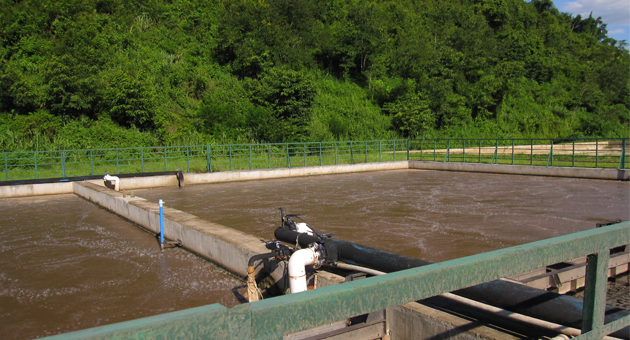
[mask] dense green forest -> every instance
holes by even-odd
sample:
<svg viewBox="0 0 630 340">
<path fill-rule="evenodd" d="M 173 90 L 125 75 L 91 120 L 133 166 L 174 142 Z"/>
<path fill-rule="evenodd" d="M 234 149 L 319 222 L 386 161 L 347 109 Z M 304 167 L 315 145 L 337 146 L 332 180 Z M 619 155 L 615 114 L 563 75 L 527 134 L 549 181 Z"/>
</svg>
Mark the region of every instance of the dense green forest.
<svg viewBox="0 0 630 340">
<path fill-rule="evenodd" d="M 350 140 L 418 137 L 487 138 L 567 138 L 584 136 L 628 137 L 630 130 L 630 59 L 626 44 L 607 37 L 606 25 L 600 18 L 575 16 L 559 12 L 550 0 L 386 0 L 380 1 L 346 0 L 0 0 L 0 151 L 199 144 Z"/>
</svg>

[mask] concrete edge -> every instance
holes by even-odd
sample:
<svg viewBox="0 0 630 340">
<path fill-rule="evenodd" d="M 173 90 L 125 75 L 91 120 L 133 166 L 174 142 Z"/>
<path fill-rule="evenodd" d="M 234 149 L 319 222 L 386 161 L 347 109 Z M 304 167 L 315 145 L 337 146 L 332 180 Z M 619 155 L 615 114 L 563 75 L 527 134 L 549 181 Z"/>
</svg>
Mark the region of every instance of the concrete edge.
<svg viewBox="0 0 630 340">
<path fill-rule="evenodd" d="M 203 173 L 191 173 L 185 174 L 185 184 L 201 184 L 225 182 L 242 181 L 280 178 L 310 176 L 361 172 L 405 169 L 409 168 L 407 160 L 402 161 L 373 163 L 347 164 L 304 167 L 254 170 L 234 171 Z"/>
<path fill-rule="evenodd" d="M 537 176 L 557 177 L 576 178 L 629 181 L 630 177 L 630 170 L 626 169 L 596 168 L 560 167 L 547 167 L 541 166 L 519 165 L 492 164 L 476 163 L 437 162 L 431 161 L 419 161 L 409 160 L 409 169 L 438 170 L 489 173 Z"/>
<path fill-rule="evenodd" d="M 630 177 L 630 169 L 558 167 L 552 167 L 521 165 L 445 162 L 408 160 L 389 162 L 350 164 L 289 168 L 199 173 L 188 173 L 184 176 L 186 184 L 204 184 L 241 181 L 338 174 L 407 169 L 453 171 L 540 176 L 629 181 Z M 73 192 L 73 182 L 62 182 L 58 183 L 30 184 L 7 186 L 0 186 L 0 198 L 5 198 L 40 195 L 64 194 Z M 128 190 L 157 187 L 176 186 L 180 184 L 176 176 L 172 175 L 120 178 L 120 190 Z M 102 180 L 88 180 L 87 182 L 103 186 Z"/>
<path fill-rule="evenodd" d="M 57 183 L 27 184 L 6 186 L 0 186 L 0 198 L 7 198 L 28 196 L 43 195 L 65 194 L 73 192 L 72 182 L 59 182 Z"/>
<path fill-rule="evenodd" d="M 166 239 L 182 241 L 183 247 L 215 263 L 233 273 L 243 278 L 247 276 L 247 267 L 248 261 L 253 255 L 270 252 L 260 240 L 252 235 L 247 234 L 219 224 L 208 222 L 194 215 L 172 208 L 164 207 L 164 234 Z M 122 193 L 88 182 L 72 182 L 74 193 L 142 227 L 155 233 L 159 233 L 159 204 L 140 197 L 123 197 Z M 276 263 L 266 267 L 275 281 L 281 283 L 283 282 L 284 263 Z M 256 271 L 261 272 L 262 266 L 258 265 Z"/>
</svg>

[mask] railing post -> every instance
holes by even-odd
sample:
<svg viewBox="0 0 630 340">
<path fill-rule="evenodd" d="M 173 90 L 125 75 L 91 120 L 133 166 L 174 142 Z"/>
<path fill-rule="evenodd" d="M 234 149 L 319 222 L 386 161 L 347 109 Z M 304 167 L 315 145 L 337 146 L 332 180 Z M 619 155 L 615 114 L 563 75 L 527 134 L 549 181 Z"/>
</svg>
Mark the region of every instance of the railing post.
<svg viewBox="0 0 630 340">
<path fill-rule="evenodd" d="M 444 160 L 444 162 L 447 162 L 447 158 L 450 162 L 450 139 L 448 139 L 447 149 L 446 152 Z"/>
<path fill-rule="evenodd" d="M 5 176 L 5 180 L 8 181 L 9 179 L 8 170 L 7 153 L 5 153 L 7 152 L 3 153 L 4 157 Z"/>
<path fill-rule="evenodd" d="M 268 144 L 268 169 L 271 169 L 271 146 L 272 145 Z"/>
<path fill-rule="evenodd" d="M 379 140 L 379 162 L 382 162 L 382 142 L 383 141 Z"/>
<path fill-rule="evenodd" d="M 365 163 L 369 162 L 368 161 L 368 144 L 366 140 L 365 142 Z"/>
<path fill-rule="evenodd" d="M 117 147 L 116 152 L 116 172 L 117 174 L 120 173 L 119 168 L 119 150 Z"/>
<path fill-rule="evenodd" d="M 90 161 L 91 171 L 91 175 L 94 175 L 94 171 L 93 156 L 93 150 L 90 150 Z"/>
<path fill-rule="evenodd" d="M 212 172 L 212 156 L 210 153 L 210 145 L 206 145 L 206 163 L 208 167 L 208 172 Z"/>
<path fill-rule="evenodd" d="M 626 139 L 624 138 L 622 138 L 622 151 L 618 168 L 619 170 L 625 168 L 625 162 L 626 144 Z"/>
<path fill-rule="evenodd" d="M 437 144 L 436 146 L 437 141 L 438 140 L 434 139 L 434 150 L 433 154 L 434 156 L 434 160 L 432 161 L 436 161 L 436 152 Z"/>
<path fill-rule="evenodd" d="M 513 138 L 512 141 L 512 159 L 511 164 L 514 165 L 514 151 L 515 143 Z"/>
<path fill-rule="evenodd" d="M 307 164 L 306 157 L 307 157 L 306 150 L 306 143 L 304 143 L 303 148 L 303 155 L 304 159 L 303 161 L 303 165 L 305 168 Z"/>
<path fill-rule="evenodd" d="M 61 152 L 61 161 L 62 173 L 62 177 L 64 178 L 66 177 L 65 160 L 65 152 L 63 149 Z"/>
<path fill-rule="evenodd" d="M 407 159 L 409 162 L 410 150 L 410 141 L 411 140 L 407 139 Z"/>
<path fill-rule="evenodd" d="M 530 142 L 530 165 L 533 165 L 533 139 L 531 139 Z"/>
<path fill-rule="evenodd" d="M 252 155 L 251 144 L 249 144 L 249 169 L 252 170 Z"/>
<path fill-rule="evenodd" d="M 495 149 L 491 164 L 495 164 L 495 160 L 497 165 L 498 163 L 497 155 L 498 149 L 498 140 L 499 139 L 495 140 Z"/>
<path fill-rule="evenodd" d="M 319 142 L 319 165 L 322 166 L 322 144 L 323 143 Z"/>
<path fill-rule="evenodd" d="M 549 159 L 548 160 L 547 166 L 553 165 L 553 140 L 551 140 L 550 147 Z"/>
<path fill-rule="evenodd" d="M 598 138 L 596 138 L 596 166 L 594 167 L 598 168 L 598 148 L 599 150 L 598 143 Z"/>
<path fill-rule="evenodd" d="M 396 140 L 394 140 L 393 143 L 393 161 L 396 161 Z"/>
<path fill-rule="evenodd" d="M 144 162 L 143 147 L 140 148 L 141 164 L 141 170 L 143 174 L 145 171 Z"/>
<path fill-rule="evenodd" d="M 335 159 L 335 165 L 337 165 L 338 161 L 337 143 L 338 142 L 334 142 Z"/>
<path fill-rule="evenodd" d="M 584 295 L 582 322 L 582 333 L 588 332 L 600 326 L 604 325 L 606 299 L 607 283 L 609 259 L 609 248 L 600 249 L 598 253 L 592 254 L 587 256 L 587 262 L 585 282 Z"/>
<path fill-rule="evenodd" d="M 187 172 L 190 173 L 190 168 L 189 151 L 189 146 L 187 146 L 186 149 L 187 166 Z"/>
<path fill-rule="evenodd" d="M 481 138 L 479 141 L 478 159 L 478 163 L 481 163 Z"/>
<path fill-rule="evenodd" d="M 37 156 L 37 151 L 36 151 L 32 154 L 34 154 L 34 158 L 35 174 L 35 178 L 38 179 L 38 173 Z"/>
<path fill-rule="evenodd" d="M 229 144 L 229 170 L 232 171 L 232 146 L 233 145 Z"/>
<path fill-rule="evenodd" d="M 353 151 L 353 143 L 354 142 L 350 141 L 351 145 L 350 143 L 350 163 L 353 164 L 354 164 Z"/>
<path fill-rule="evenodd" d="M 423 145 L 424 139 L 422 139 L 421 142 L 421 155 L 420 159 L 422 162 L 423 158 Z"/>
<path fill-rule="evenodd" d="M 287 142 L 286 147 L 286 152 L 287 164 L 287 168 L 291 168 L 290 160 L 289 149 L 289 145 Z"/>
<path fill-rule="evenodd" d="M 466 161 L 465 157 L 466 141 L 465 139 L 461 140 L 463 141 L 463 145 L 462 143 L 463 149 L 463 163 L 467 162 Z"/>
<path fill-rule="evenodd" d="M 164 150 L 163 154 L 164 160 L 164 165 L 165 171 L 169 171 L 166 169 L 168 169 L 167 156 L 167 148 L 168 147 L 164 146 Z"/>
<path fill-rule="evenodd" d="M 575 139 L 573 139 L 572 148 L 572 167 L 576 166 L 575 165 Z"/>
</svg>

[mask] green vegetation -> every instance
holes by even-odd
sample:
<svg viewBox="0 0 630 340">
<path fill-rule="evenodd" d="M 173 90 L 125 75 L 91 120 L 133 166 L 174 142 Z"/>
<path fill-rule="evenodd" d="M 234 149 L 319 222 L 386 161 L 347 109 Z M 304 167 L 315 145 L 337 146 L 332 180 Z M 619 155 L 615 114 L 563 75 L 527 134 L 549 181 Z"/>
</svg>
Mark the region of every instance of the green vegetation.
<svg viewBox="0 0 630 340">
<path fill-rule="evenodd" d="M 0 151 L 72 149 L 137 146 L 387 139 L 406 137 L 511 138 L 629 137 L 630 129 L 630 57 L 624 41 L 618 42 L 606 36 L 606 24 L 598 18 L 582 18 L 559 12 L 550 0 L 432 0 L 336 1 L 288 0 L 143 0 L 132 2 L 117 0 L 0 0 Z"/>
</svg>

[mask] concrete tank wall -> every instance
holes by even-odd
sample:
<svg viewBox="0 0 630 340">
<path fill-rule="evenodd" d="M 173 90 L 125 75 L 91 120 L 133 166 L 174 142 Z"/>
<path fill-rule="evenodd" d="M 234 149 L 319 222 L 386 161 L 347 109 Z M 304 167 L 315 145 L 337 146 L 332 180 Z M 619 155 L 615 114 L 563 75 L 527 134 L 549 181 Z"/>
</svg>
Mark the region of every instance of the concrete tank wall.
<svg viewBox="0 0 630 340">
<path fill-rule="evenodd" d="M 167 239 L 174 240 L 180 240 L 185 248 L 213 262 L 242 277 L 246 277 L 248 261 L 253 255 L 270 252 L 259 239 L 251 235 L 214 223 L 203 220 L 193 215 L 172 208 L 164 207 L 164 234 Z M 88 182 L 73 182 L 74 193 L 91 201 L 155 233 L 159 233 L 159 207 L 157 202 L 151 202 L 139 197 L 123 197 L 122 193 Z M 284 265 L 283 263 L 278 263 L 273 267 L 272 277 L 277 281 L 281 281 Z M 256 269 L 260 272 L 260 266 Z"/>
<path fill-rule="evenodd" d="M 614 180 L 622 180 L 627 181 L 630 177 L 630 170 L 606 168 L 589 168 L 567 167 L 552 167 L 521 165 L 492 164 L 476 163 L 441 162 L 426 161 L 409 161 L 409 169 L 438 170 L 490 173 L 539 176 L 561 177 L 595 179 Z"/>
<path fill-rule="evenodd" d="M 238 181 L 293 177 L 335 174 L 359 172 L 372 171 L 394 170 L 401 169 L 408 169 L 408 161 L 397 161 L 394 162 L 350 164 L 322 166 L 256 170 L 218 172 L 206 173 L 195 173 L 185 174 L 185 184 L 199 184 Z"/>
<path fill-rule="evenodd" d="M 281 178 L 349 173 L 371 171 L 380 171 L 406 169 L 458 171 L 522 175 L 579 178 L 628 181 L 630 177 L 630 170 L 626 169 L 561 167 L 553 167 L 518 165 L 467 163 L 421 161 L 403 161 L 351 164 L 324 166 L 272 169 L 217 172 L 205 173 L 188 173 L 184 175 L 184 184 L 201 184 Z M 0 198 L 41 195 L 72 193 L 72 182 L 59 182 L 57 183 L 12 185 L 13 186 L 0 186 Z M 175 175 L 169 176 L 153 176 L 120 178 L 120 190 L 132 190 L 136 189 L 179 185 L 179 181 Z M 99 186 L 104 186 L 102 180 L 92 180 L 88 181 Z"/>
<path fill-rule="evenodd" d="M 60 182 L 56 183 L 30 184 L 14 185 L 0 186 L 0 198 L 6 198 L 28 196 L 61 194 L 72 193 L 72 182 Z"/>
</svg>

